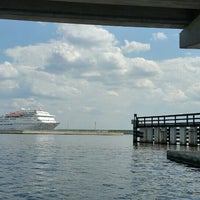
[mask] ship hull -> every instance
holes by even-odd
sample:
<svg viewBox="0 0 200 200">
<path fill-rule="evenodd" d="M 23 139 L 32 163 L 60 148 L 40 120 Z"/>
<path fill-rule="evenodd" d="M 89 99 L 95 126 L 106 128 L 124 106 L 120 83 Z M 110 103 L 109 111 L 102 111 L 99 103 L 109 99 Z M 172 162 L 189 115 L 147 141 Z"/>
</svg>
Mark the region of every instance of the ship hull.
<svg viewBox="0 0 200 200">
<path fill-rule="evenodd" d="M 40 123 L 36 124 L 5 124 L 7 125 L 3 124 L 0 124 L 0 130 L 51 130 L 55 129 L 58 125 L 60 123 Z"/>
</svg>

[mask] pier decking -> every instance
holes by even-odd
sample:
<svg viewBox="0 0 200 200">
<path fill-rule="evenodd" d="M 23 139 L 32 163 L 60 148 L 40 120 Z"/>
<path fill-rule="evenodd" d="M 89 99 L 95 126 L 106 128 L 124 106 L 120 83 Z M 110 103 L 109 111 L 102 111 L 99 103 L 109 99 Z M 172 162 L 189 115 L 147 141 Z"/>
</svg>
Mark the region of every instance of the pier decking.
<svg viewBox="0 0 200 200">
<path fill-rule="evenodd" d="M 138 142 L 149 143 L 168 144 L 175 145 L 178 143 L 181 145 L 185 145 L 196 146 L 199 144 L 200 132 L 200 113 L 190 113 L 188 114 L 163 115 L 157 116 L 146 116 L 138 117 L 137 114 L 134 114 L 134 119 L 132 120 L 133 128 L 133 141 L 134 143 Z"/>
</svg>

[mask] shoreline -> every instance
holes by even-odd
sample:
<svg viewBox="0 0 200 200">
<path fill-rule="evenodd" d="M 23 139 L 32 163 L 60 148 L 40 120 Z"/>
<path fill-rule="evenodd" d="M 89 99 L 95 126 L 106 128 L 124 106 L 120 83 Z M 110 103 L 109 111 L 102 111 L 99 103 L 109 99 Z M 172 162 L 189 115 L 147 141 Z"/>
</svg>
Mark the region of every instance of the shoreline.
<svg viewBox="0 0 200 200">
<path fill-rule="evenodd" d="M 97 135 L 117 136 L 121 136 L 125 134 L 121 131 L 117 131 L 101 130 L 0 130 L 0 134 L 44 134 L 61 135 Z"/>
</svg>

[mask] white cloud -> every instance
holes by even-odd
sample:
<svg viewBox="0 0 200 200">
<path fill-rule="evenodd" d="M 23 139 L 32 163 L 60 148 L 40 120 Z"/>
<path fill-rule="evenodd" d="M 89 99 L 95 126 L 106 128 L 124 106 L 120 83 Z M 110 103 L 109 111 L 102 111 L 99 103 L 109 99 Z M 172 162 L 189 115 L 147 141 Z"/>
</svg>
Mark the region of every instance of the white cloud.
<svg viewBox="0 0 200 200">
<path fill-rule="evenodd" d="M 153 40 L 164 40 L 168 39 L 167 35 L 165 33 L 161 32 L 156 32 L 158 33 L 153 33 L 152 36 Z"/>
<path fill-rule="evenodd" d="M 58 32 L 61 36 L 64 41 L 67 41 L 75 45 L 86 47 L 89 46 L 89 47 L 94 46 L 92 47 L 98 46 L 96 47 L 101 47 L 105 48 L 106 45 L 112 46 L 116 44 L 117 42 L 114 35 L 109 32 L 100 26 L 80 25 L 75 25 L 71 24 L 65 25 L 64 24 L 58 26 Z"/>
<path fill-rule="evenodd" d="M 6 52 L 7 56 L 8 56 L 12 58 L 15 65 L 25 65 L 33 67 L 31 68 L 43 69 L 47 67 L 53 59 L 57 59 L 57 63 L 59 66 L 59 58 L 63 60 L 67 63 L 72 63 L 79 59 L 80 59 L 81 56 L 72 45 L 58 41 L 53 40 L 48 43 L 42 43 L 34 45 L 19 47 L 20 46 L 11 49 L 7 49 Z"/>
<path fill-rule="evenodd" d="M 187 96 L 185 95 L 184 91 L 183 91 L 180 89 L 176 88 L 172 86 L 170 86 L 165 92 L 164 98 L 162 98 L 166 101 L 171 102 L 179 102 L 187 100 Z"/>
<path fill-rule="evenodd" d="M 154 88 L 154 85 L 152 81 L 148 79 L 144 79 L 146 78 L 142 79 L 138 79 L 136 82 L 136 86 L 139 88 L 144 88 L 142 89 L 148 88 L 146 89 Z"/>
<path fill-rule="evenodd" d="M 83 110 L 86 112 L 90 112 L 95 108 L 88 106 L 83 106 Z"/>
<path fill-rule="evenodd" d="M 162 73 L 160 67 L 156 62 L 152 60 L 148 60 L 143 58 L 131 58 L 133 59 L 129 59 L 129 61 L 126 67 L 126 75 L 133 78 L 137 78 L 146 77 L 144 78 L 151 77 L 155 77 L 159 75 Z"/>
<path fill-rule="evenodd" d="M 14 98 L 12 101 L 12 105 L 10 106 L 14 108 L 13 109 L 19 110 L 17 109 L 21 108 L 19 109 L 23 108 L 38 109 L 43 109 L 44 107 L 45 106 L 41 104 L 40 101 L 35 98 L 31 97 L 27 98 Z M 11 109 L 10 111 L 12 111 Z"/>
<path fill-rule="evenodd" d="M 125 46 L 121 47 L 123 53 L 141 52 L 150 50 L 150 44 L 144 43 L 142 43 L 134 41 L 129 42 L 128 40 L 125 40 Z"/>
<path fill-rule="evenodd" d="M 7 93 L 14 90 L 19 88 L 19 87 L 18 83 L 14 80 L 2 80 L 4 81 L 0 81 L 0 91 L 5 91 L 3 92 Z"/>
<path fill-rule="evenodd" d="M 45 44 L 45 43 L 43 44 L 33 45 L 22 47 L 19 46 L 14 48 L 7 49 L 6 52 L 7 56 L 11 57 L 13 60 L 14 64 L 27 65 L 36 68 L 40 68 L 45 65 L 49 57 L 49 55 L 51 51 L 50 44 Z M 43 53 L 44 52 L 46 53 Z"/>
<path fill-rule="evenodd" d="M 107 91 L 107 94 L 111 96 L 115 96 L 118 97 L 119 96 L 118 92 L 111 90 L 112 91 Z"/>
<path fill-rule="evenodd" d="M 69 25 L 58 25 L 58 37 L 47 42 L 28 46 L 11 48 L 6 50 L 6 55 L 10 57 L 11 61 L 0 64 L 0 87 L 1 95 L 11 98 L 3 103 L 5 108 L 9 108 L 10 105 L 14 108 L 41 106 L 46 108 L 56 115 L 64 128 L 68 119 L 71 128 L 77 128 L 84 127 L 95 119 L 102 128 L 124 124 L 129 124 L 131 116 L 134 112 L 144 113 L 144 114 L 160 112 L 164 111 L 168 113 L 174 109 L 180 110 L 184 107 L 189 109 L 193 102 L 200 103 L 199 93 L 200 61 L 200 57 L 183 57 L 160 61 L 160 62 L 142 57 L 126 57 L 124 52 L 143 52 L 151 49 L 149 44 L 126 41 L 125 47 L 120 47 L 119 43 L 114 35 L 105 29 L 99 26 Z M 166 35 L 160 33 L 154 35 L 156 39 L 167 39 Z"/>
<path fill-rule="evenodd" d="M 200 102 L 200 94 L 199 96 L 200 92 L 200 83 L 198 82 L 193 82 L 195 83 L 191 84 L 189 88 L 187 88 L 186 92 L 188 96 L 189 96 L 191 100 L 195 101 Z"/>
<path fill-rule="evenodd" d="M 11 63 L 7 62 L 2 63 L 4 64 L 0 64 L 0 77 L 3 78 L 13 78 L 18 76 L 18 72 L 17 69 L 13 67 Z"/>
<path fill-rule="evenodd" d="M 100 77 L 101 75 L 101 73 L 96 71 L 92 71 L 90 72 L 82 73 L 81 76 L 84 77 Z"/>
</svg>

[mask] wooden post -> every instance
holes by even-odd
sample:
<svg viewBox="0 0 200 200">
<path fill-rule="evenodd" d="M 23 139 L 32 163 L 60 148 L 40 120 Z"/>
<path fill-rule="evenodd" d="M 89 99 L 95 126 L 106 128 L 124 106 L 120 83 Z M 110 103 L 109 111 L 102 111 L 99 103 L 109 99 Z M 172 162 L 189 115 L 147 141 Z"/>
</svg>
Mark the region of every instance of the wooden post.
<svg viewBox="0 0 200 200">
<path fill-rule="evenodd" d="M 132 121 L 133 127 L 133 144 L 137 143 L 137 114 L 134 114 L 134 120 Z"/>
</svg>

